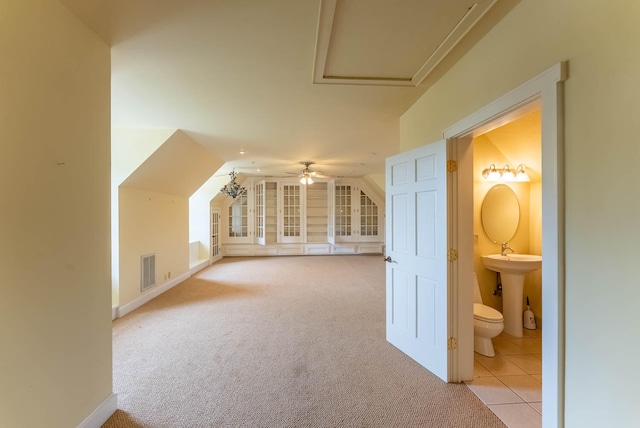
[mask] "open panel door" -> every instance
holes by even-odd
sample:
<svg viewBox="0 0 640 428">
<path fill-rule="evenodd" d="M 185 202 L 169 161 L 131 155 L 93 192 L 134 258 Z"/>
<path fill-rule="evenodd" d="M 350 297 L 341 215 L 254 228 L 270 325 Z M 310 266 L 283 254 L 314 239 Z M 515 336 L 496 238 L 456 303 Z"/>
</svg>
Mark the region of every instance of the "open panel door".
<svg viewBox="0 0 640 428">
<path fill-rule="evenodd" d="M 389 342 L 445 381 L 449 381 L 449 318 L 448 253 L 446 140 L 442 140 L 386 159 L 386 276 L 386 335 Z"/>
</svg>

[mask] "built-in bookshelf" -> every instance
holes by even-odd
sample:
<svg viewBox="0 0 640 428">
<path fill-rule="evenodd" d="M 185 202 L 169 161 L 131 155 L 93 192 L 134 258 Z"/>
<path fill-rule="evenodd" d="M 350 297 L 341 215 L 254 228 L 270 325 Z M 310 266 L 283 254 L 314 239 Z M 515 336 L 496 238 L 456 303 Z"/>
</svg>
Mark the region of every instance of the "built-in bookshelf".
<svg viewBox="0 0 640 428">
<path fill-rule="evenodd" d="M 266 204 L 265 211 L 265 235 L 267 244 L 275 244 L 277 241 L 277 236 L 278 232 L 277 227 L 277 182 L 266 182 L 265 197 Z"/>
<path fill-rule="evenodd" d="M 306 227 L 307 237 L 306 242 L 311 243 L 327 243 L 327 225 L 328 211 L 327 188 L 327 182 L 316 182 L 311 185 L 307 186 L 306 195 Z"/>
</svg>

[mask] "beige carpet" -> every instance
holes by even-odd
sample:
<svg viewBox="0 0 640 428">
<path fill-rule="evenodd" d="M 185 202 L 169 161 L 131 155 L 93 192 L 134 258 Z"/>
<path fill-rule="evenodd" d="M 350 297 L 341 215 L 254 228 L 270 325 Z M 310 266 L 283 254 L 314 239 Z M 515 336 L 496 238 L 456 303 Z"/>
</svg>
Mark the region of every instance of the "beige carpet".
<svg viewBox="0 0 640 428">
<path fill-rule="evenodd" d="M 315 256 L 307 257 L 226 258 L 113 323 L 114 392 L 118 394 L 118 410 L 103 427 L 482 427 L 504 427 L 501 421 L 463 384 L 446 384 L 385 341 L 385 267 L 381 256 Z"/>
</svg>

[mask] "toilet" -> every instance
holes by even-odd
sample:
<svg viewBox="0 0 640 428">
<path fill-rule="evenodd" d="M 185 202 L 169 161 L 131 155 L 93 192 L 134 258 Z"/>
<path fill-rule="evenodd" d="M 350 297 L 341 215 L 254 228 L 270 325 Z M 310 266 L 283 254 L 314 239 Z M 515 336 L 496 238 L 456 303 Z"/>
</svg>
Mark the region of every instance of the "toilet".
<svg viewBox="0 0 640 428">
<path fill-rule="evenodd" d="M 502 332 L 504 328 L 503 315 L 498 311 L 490 307 L 483 304 L 476 272 L 473 273 L 474 289 L 474 351 L 482 355 L 489 357 L 494 357 L 495 355 L 493 344 L 491 339 L 495 337 Z"/>
</svg>

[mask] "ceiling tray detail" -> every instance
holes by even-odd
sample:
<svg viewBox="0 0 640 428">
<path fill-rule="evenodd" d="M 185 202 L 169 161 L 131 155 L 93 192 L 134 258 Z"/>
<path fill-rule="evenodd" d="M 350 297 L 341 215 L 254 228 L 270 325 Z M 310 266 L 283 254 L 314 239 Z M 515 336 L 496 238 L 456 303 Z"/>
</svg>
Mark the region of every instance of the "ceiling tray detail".
<svg viewBox="0 0 640 428">
<path fill-rule="evenodd" d="M 319 13 L 313 74 L 313 83 L 358 85 L 417 86 L 445 57 L 498 0 L 449 0 L 445 2 L 438 0 L 403 0 L 395 3 L 384 0 L 321 0 Z"/>
</svg>

